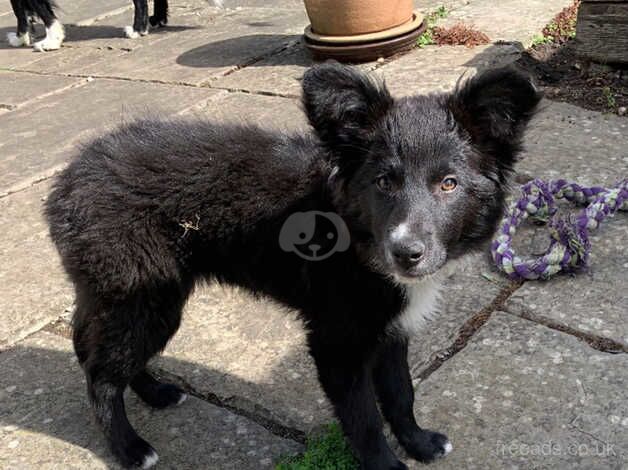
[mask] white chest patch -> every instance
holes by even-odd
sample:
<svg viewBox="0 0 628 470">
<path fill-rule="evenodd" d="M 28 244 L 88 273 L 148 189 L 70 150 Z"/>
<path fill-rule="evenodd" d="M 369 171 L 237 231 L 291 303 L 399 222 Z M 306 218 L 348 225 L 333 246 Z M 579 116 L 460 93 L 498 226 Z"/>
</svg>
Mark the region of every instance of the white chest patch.
<svg viewBox="0 0 628 470">
<path fill-rule="evenodd" d="M 405 286 L 407 299 L 407 305 L 393 324 L 394 328 L 401 331 L 408 336 L 412 335 L 423 329 L 428 321 L 434 318 L 437 312 L 438 303 L 440 299 L 440 282 L 432 278 L 428 278 L 416 284 L 409 284 Z"/>
</svg>

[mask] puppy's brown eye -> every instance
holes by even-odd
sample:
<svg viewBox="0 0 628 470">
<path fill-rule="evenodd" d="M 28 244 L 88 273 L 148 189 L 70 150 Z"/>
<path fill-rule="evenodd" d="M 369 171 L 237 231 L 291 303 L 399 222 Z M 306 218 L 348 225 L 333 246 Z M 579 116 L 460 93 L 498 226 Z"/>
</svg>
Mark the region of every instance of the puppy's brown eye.
<svg viewBox="0 0 628 470">
<path fill-rule="evenodd" d="M 383 191 L 384 192 L 388 192 L 391 190 L 392 186 L 390 179 L 386 176 L 381 176 L 377 178 L 375 182 L 379 190 Z"/>
<path fill-rule="evenodd" d="M 447 192 L 452 192 L 457 186 L 457 180 L 453 177 L 446 177 L 441 183 L 440 188 L 442 191 Z"/>
</svg>

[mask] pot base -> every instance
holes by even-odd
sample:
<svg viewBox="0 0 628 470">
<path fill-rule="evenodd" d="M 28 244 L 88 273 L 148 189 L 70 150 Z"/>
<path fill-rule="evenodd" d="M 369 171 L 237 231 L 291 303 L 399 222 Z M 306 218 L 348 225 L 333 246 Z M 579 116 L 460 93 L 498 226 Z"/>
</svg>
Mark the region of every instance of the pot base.
<svg viewBox="0 0 628 470">
<path fill-rule="evenodd" d="M 350 36 L 324 36 L 313 33 L 310 26 L 305 29 L 304 36 L 304 42 L 315 60 L 319 61 L 327 59 L 333 59 L 343 62 L 355 63 L 372 61 L 411 49 L 416 44 L 416 40 L 426 29 L 427 25 L 422 15 L 415 13 L 411 21 L 399 26 L 381 32 Z"/>
</svg>

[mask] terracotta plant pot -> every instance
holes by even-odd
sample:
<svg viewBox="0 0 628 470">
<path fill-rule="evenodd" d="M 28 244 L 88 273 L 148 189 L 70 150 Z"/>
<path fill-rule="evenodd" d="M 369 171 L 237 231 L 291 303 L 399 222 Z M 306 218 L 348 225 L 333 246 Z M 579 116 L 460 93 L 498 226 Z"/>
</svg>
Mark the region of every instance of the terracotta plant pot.
<svg viewBox="0 0 628 470">
<path fill-rule="evenodd" d="M 313 32 L 322 35 L 348 36 L 383 31 L 398 26 L 411 20 L 413 13 L 413 0 L 304 0 L 307 13 L 310 20 Z"/>
</svg>

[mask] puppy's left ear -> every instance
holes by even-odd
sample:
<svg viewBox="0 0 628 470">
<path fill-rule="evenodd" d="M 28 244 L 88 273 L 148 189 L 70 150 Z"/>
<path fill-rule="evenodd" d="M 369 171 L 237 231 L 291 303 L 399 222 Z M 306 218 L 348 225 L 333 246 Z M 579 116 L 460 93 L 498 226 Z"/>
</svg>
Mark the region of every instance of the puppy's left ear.
<svg viewBox="0 0 628 470">
<path fill-rule="evenodd" d="M 534 85 L 529 77 L 511 67 L 505 67 L 480 74 L 462 84 L 448 97 L 447 106 L 460 126 L 467 132 L 476 148 L 496 166 L 502 176 L 511 171 L 520 150 L 525 127 L 533 115 L 542 95 Z"/>
</svg>

